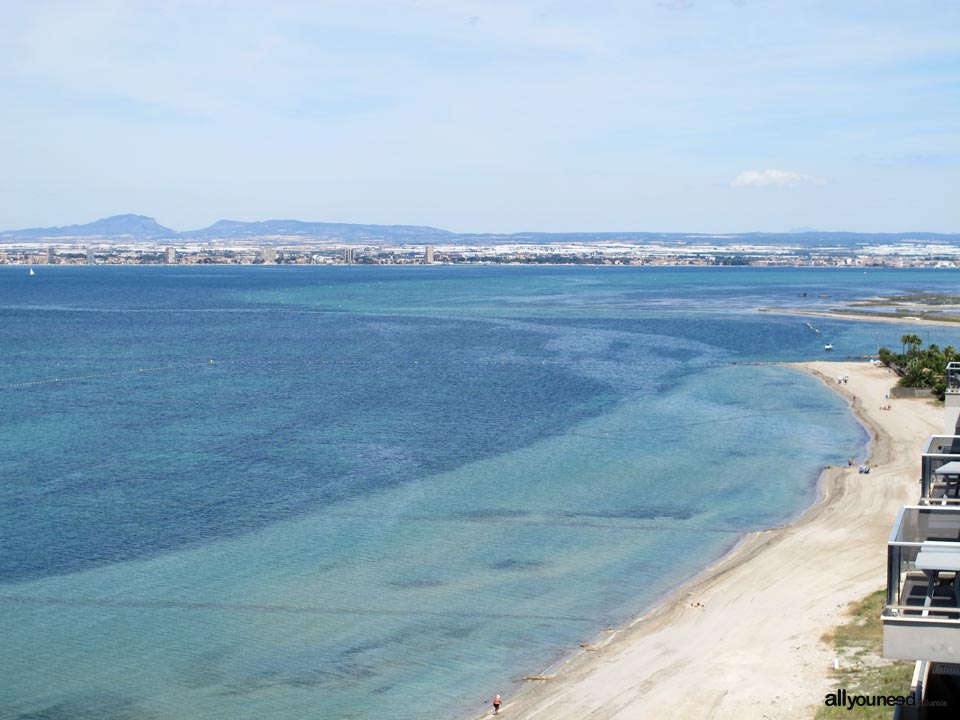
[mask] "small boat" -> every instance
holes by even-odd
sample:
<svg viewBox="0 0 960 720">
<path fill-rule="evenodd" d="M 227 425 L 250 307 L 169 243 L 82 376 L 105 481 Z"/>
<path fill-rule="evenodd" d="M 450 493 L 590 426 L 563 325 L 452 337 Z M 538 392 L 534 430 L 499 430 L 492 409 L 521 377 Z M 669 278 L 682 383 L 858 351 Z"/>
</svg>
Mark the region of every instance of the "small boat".
<svg viewBox="0 0 960 720">
<path fill-rule="evenodd" d="M 35 274 L 35 273 L 32 267 L 31 269 L 30 267 L 29 272 L 29 276 L 34 276 Z"/>
<path fill-rule="evenodd" d="M 827 351 L 831 351 L 834 349 L 832 344 L 828 343 L 824 345 L 824 350 Z"/>
</svg>

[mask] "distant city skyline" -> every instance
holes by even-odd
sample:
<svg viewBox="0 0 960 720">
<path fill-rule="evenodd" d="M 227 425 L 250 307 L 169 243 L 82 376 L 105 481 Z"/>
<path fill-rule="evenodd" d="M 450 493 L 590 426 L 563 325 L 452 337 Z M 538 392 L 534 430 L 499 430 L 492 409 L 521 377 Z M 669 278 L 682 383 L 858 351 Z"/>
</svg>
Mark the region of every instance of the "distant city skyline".
<svg viewBox="0 0 960 720">
<path fill-rule="evenodd" d="M 0 4 L 5 41 L 0 49 L 0 191 L 0 229 L 58 226 L 144 211 L 174 230 L 204 227 L 224 218 L 246 221 L 293 218 L 326 222 L 425 225 L 461 232 L 783 232 L 799 227 L 858 232 L 960 232 L 960 4 L 939 2 L 736 0 L 665 1 L 329 0 L 322 2 L 40 2 Z"/>
</svg>

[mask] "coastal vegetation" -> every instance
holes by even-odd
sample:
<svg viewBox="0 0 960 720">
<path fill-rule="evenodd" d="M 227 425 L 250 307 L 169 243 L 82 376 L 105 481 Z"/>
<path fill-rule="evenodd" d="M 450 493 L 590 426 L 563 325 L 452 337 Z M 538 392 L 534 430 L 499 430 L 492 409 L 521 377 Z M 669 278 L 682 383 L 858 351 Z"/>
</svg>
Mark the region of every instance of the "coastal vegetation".
<svg viewBox="0 0 960 720">
<path fill-rule="evenodd" d="M 923 293 L 906 294 L 876 297 L 850 303 L 851 306 L 929 305 L 929 306 L 960 305 L 960 295 L 950 294 Z"/>
<path fill-rule="evenodd" d="M 943 293 L 916 293 L 873 297 L 848 303 L 843 307 L 830 309 L 834 313 L 848 315 L 860 315 L 873 318 L 881 317 L 906 320 L 921 319 L 960 323 L 960 295 Z"/>
<path fill-rule="evenodd" d="M 885 589 L 881 589 L 850 605 L 848 622 L 824 636 L 823 641 L 833 644 L 839 668 L 830 672 L 836 683 L 836 688 L 844 688 L 848 694 L 893 696 L 903 695 L 910 686 L 914 663 L 907 661 L 890 661 L 882 658 L 882 632 L 881 613 L 885 600 Z M 892 710 L 888 707 L 858 707 L 856 718 L 864 720 L 889 720 Z M 830 720 L 834 718 L 851 718 L 851 712 L 845 707 L 822 706 L 818 710 L 814 720 Z"/>
<path fill-rule="evenodd" d="M 842 308 L 832 308 L 829 312 L 841 315 L 855 315 L 867 318 L 890 318 L 905 321 L 920 319 L 943 322 L 960 323 L 960 315 L 953 313 L 947 313 L 937 310 L 920 310 L 916 308 L 898 308 L 894 311 L 866 310 L 851 306 Z"/>
<path fill-rule="evenodd" d="M 916 334 L 906 334 L 901 337 L 901 352 L 897 353 L 885 347 L 879 348 L 878 355 L 881 362 L 894 369 L 900 377 L 898 386 L 914 388 L 930 388 L 942 401 L 946 388 L 946 367 L 948 363 L 960 359 L 956 350 L 951 345 L 941 349 L 934 343 L 922 349 L 923 340 Z"/>
</svg>

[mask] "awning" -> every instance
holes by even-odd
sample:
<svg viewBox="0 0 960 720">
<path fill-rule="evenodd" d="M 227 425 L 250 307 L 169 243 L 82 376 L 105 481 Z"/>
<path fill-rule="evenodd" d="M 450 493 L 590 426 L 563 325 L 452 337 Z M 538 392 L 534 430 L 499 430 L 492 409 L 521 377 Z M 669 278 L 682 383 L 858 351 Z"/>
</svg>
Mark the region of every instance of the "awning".
<svg viewBox="0 0 960 720">
<path fill-rule="evenodd" d="M 935 472 L 938 475 L 960 475 L 960 461 L 951 461 L 938 468 Z"/>
</svg>

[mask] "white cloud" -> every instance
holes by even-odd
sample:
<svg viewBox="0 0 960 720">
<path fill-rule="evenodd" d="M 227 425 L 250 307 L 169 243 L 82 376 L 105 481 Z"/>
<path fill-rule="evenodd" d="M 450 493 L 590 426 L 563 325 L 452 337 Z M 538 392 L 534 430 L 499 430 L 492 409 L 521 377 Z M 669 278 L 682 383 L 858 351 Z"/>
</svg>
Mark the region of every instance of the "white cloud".
<svg viewBox="0 0 960 720">
<path fill-rule="evenodd" d="M 817 186 L 825 184 L 825 179 L 792 171 L 773 169 L 761 170 L 747 170 L 740 173 L 730 184 L 734 187 L 788 187 Z"/>
</svg>

